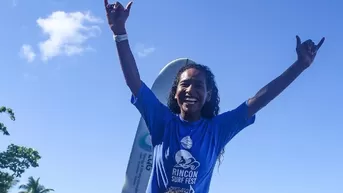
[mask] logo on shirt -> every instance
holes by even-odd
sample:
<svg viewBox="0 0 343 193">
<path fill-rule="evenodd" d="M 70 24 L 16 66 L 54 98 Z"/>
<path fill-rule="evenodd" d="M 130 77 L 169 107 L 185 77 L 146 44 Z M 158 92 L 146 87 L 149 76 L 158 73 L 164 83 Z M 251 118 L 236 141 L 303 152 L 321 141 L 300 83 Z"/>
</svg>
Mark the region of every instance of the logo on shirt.
<svg viewBox="0 0 343 193">
<path fill-rule="evenodd" d="M 183 148 L 187 149 L 191 149 L 193 144 L 192 140 L 190 136 L 188 136 L 184 137 L 181 141 L 181 144 Z"/>
<path fill-rule="evenodd" d="M 187 169 L 196 170 L 200 165 L 200 164 L 191 154 L 191 153 L 186 150 L 179 150 L 175 155 L 175 160 L 177 164 L 173 167 L 178 168 Z"/>
<path fill-rule="evenodd" d="M 176 164 L 174 166 L 172 170 L 172 177 L 171 181 L 174 183 L 184 184 L 193 185 L 195 184 L 198 176 L 198 169 L 200 166 L 200 162 L 199 162 L 193 157 L 189 151 L 181 149 L 175 155 L 175 160 Z"/>
<path fill-rule="evenodd" d="M 189 189 L 185 188 L 175 187 L 171 187 L 168 189 L 168 193 L 195 193 L 195 192 L 192 186 L 190 185 Z"/>
</svg>

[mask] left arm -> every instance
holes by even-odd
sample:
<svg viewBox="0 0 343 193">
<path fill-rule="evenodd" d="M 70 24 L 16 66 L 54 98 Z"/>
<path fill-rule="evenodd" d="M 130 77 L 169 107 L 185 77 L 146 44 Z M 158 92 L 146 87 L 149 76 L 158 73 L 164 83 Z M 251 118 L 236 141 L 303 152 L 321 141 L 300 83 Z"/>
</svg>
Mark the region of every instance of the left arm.
<svg viewBox="0 0 343 193">
<path fill-rule="evenodd" d="M 221 114 L 215 117 L 215 122 L 218 126 L 217 132 L 218 150 L 222 150 L 223 147 L 237 134 L 243 129 L 248 126 L 255 122 L 255 113 L 265 106 L 278 95 L 298 77 L 304 70 L 298 61 L 292 65 L 282 74 L 258 91 L 254 97 L 243 103 L 233 110 Z"/>
<path fill-rule="evenodd" d="M 293 82 L 301 73 L 311 65 L 315 57 L 318 50 L 323 43 L 325 39 L 324 37 L 317 46 L 311 41 L 313 40 L 308 40 L 302 43 L 301 42 L 299 37 L 297 35 L 297 48 L 296 48 L 298 56 L 298 60 L 288 68 L 285 72 L 258 91 L 256 95 L 250 99 L 249 99 L 247 103 L 248 107 L 248 117 L 252 116 L 265 106 L 277 96 Z"/>
<path fill-rule="evenodd" d="M 255 122 L 255 114 L 261 109 L 265 106 L 277 96 L 285 89 L 306 69 L 310 66 L 313 61 L 317 51 L 324 41 L 324 37 L 317 46 L 310 40 L 308 40 L 303 43 L 301 43 L 300 39 L 297 35 L 297 49 L 298 58 L 295 63 L 290 66 L 286 71 L 272 81 L 257 92 L 257 94 L 246 102 L 243 103 L 233 110 L 232 111 L 228 111 L 217 116 L 212 120 L 216 125 L 215 130 L 217 138 L 218 151 L 221 151 L 224 146 L 237 134 L 243 129 Z"/>
<path fill-rule="evenodd" d="M 256 93 L 256 95 L 248 100 L 248 115 L 249 117 L 253 115 L 268 104 L 271 101 L 276 97 L 294 81 L 305 69 L 299 64 L 299 60 L 294 63 L 288 69 L 279 76 L 265 86 Z"/>
</svg>

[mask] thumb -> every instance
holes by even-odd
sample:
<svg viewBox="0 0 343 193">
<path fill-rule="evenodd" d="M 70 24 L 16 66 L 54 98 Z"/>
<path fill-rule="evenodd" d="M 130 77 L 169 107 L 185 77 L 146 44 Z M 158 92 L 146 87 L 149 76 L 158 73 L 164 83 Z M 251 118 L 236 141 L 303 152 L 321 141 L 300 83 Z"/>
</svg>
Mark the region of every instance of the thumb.
<svg viewBox="0 0 343 193">
<path fill-rule="evenodd" d="M 133 3 L 133 1 L 131 1 L 127 4 L 126 9 L 127 10 L 125 11 L 130 12 L 131 7 Z"/>
<path fill-rule="evenodd" d="M 323 37 L 320 41 L 316 47 L 317 50 L 321 47 L 325 40 L 325 37 Z"/>
<path fill-rule="evenodd" d="M 299 47 L 301 44 L 301 40 L 299 36 L 297 34 L 296 39 L 296 47 Z"/>
</svg>

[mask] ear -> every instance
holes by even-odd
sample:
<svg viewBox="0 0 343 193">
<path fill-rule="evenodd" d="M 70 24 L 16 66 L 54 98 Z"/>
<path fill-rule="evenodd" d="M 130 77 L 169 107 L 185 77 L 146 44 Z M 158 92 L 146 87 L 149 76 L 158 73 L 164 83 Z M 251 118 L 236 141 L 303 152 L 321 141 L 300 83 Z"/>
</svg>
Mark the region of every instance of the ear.
<svg viewBox="0 0 343 193">
<path fill-rule="evenodd" d="M 209 102 L 210 101 L 212 96 L 211 96 L 212 94 L 212 90 L 210 90 L 207 92 L 206 101 L 207 102 Z"/>
</svg>

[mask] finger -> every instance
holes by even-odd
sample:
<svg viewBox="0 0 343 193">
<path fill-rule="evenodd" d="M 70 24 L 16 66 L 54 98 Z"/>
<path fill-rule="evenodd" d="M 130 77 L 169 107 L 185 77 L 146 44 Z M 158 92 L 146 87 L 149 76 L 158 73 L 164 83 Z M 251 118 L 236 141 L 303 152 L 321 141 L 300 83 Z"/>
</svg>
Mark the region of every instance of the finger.
<svg viewBox="0 0 343 193">
<path fill-rule="evenodd" d="M 297 34 L 296 38 L 297 44 L 297 46 L 298 48 L 301 44 L 301 40 L 299 36 Z"/>
<path fill-rule="evenodd" d="M 104 0 L 104 3 L 107 14 L 109 14 L 113 8 L 114 7 L 113 4 L 109 4 L 108 1 L 109 0 Z"/>
<path fill-rule="evenodd" d="M 308 40 L 307 45 L 308 43 L 307 47 L 308 45 L 308 52 L 313 55 L 314 53 L 315 55 L 316 50 L 316 46 L 314 42 L 312 40 Z"/>
<path fill-rule="evenodd" d="M 133 3 L 132 1 L 128 3 L 126 7 L 126 11 L 130 12 L 131 7 Z"/>
<path fill-rule="evenodd" d="M 313 46 L 314 45 L 315 45 L 313 41 L 310 39 L 308 40 L 307 40 L 304 42 L 303 43 L 307 45 L 309 47 Z"/>
<path fill-rule="evenodd" d="M 307 40 L 302 43 L 302 44 L 306 51 L 310 53 L 312 49 L 311 48 L 312 44 L 313 44 L 312 40 Z"/>
<path fill-rule="evenodd" d="M 124 9 L 123 5 L 119 2 L 117 1 L 115 4 L 115 9 L 118 10 L 123 10 Z"/>
<path fill-rule="evenodd" d="M 316 47 L 316 51 L 317 50 L 321 47 L 325 40 L 325 37 L 323 37 L 320 41 Z"/>
<path fill-rule="evenodd" d="M 107 11 L 111 11 L 109 10 L 113 8 L 113 4 L 109 4 L 108 1 L 109 0 L 104 0 L 105 7 Z"/>
</svg>

